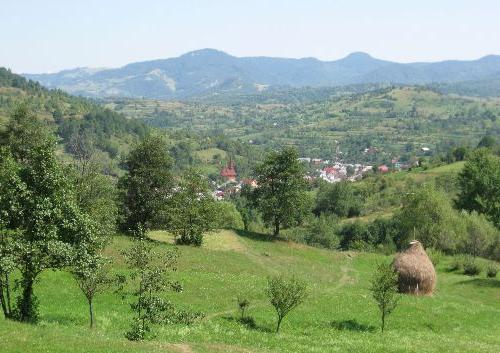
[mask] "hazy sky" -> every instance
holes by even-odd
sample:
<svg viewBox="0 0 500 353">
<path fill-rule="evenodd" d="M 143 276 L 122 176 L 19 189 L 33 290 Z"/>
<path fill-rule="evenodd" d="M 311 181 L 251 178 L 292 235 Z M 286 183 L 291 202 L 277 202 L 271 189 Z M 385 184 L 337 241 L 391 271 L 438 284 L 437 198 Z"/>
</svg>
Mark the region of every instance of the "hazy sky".
<svg viewBox="0 0 500 353">
<path fill-rule="evenodd" d="M 10 67 L 15 72 L 50 72 L 77 67 L 117 67 L 131 62 L 176 56 L 199 48 L 216 48 L 237 56 L 314 57 L 325 60 L 338 59 L 354 51 L 365 51 L 378 58 L 404 62 L 415 61 L 434 61 L 446 59 L 474 59 L 489 54 L 500 54 L 500 0 L 272 0 L 162 0 L 0 0 L 0 66 Z"/>
</svg>

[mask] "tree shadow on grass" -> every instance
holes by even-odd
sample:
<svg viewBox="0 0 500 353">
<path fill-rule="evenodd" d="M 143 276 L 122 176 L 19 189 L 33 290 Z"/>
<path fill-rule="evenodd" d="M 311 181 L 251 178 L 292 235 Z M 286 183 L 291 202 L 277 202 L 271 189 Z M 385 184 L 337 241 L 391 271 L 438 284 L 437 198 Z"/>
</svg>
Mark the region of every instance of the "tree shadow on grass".
<svg viewBox="0 0 500 353">
<path fill-rule="evenodd" d="M 272 333 L 273 331 L 267 327 L 259 326 L 255 321 L 253 317 L 246 317 L 242 318 L 228 315 L 221 317 L 224 319 L 231 322 L 235 322 L 240 324 L 246 327 L 247 329 L 252 330 L 258 331 L 266 333 Z"/>
<path fill-rule="evenodd" d="M 475 279 L 470 279 L 461 281 L 456 283 L 457 285 L 461 285 L 465 284 L 478 286 L 479 287 L 483 287 L 500 288 L 500 281 L 494 278 L 473 278 Z"/>
<path fill-rule="evenodd" d="M 366 332 L 374 332 L 377 328 L 371 325 L 367 325 L 360 323 L 356 320 L 355 319 L 351 319 L 349 320 L 335 320 L 330 322 L 330 326 L 340 331 L 344 331 L 345 330 L 349 331 Z"/>
<path fill-rule="evenodd" d="M 234 231 L 239 235 L 239 236 L 248 238 L 254 240 L 269 242 L 273 242 L 276 239 L 270 235 L 266 234 L 248 231 L 238 229 Z"/>
</svg>

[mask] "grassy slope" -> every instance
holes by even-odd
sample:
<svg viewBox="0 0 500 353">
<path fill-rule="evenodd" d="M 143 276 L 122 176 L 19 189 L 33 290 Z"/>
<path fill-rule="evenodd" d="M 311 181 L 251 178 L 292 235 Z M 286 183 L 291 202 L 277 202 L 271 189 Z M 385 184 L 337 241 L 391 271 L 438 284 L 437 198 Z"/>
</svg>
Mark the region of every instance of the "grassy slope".
<svg viewBox="0 0 500 353">
<path fill-rule="evenodd" d="M 159 328 L 156 340 L 140 343 L 128 342 L 123 336 L 131 316 L 126 302 L 110 292 L 96 299 L 97 328 L 92 331 L 86 328 L 87 321 L 85 301 L 70 277 L 64 272 L 45 272 L 36 288 L 41 304 L 41 323 L 36 326 L 18 324 L 0 319 L 1 352 L 261 352 L 500 352 L 500 328 L 497 323 L 500 312 L 500 283 L 498 279 L 472 278 L 446 272 L 439 268 L 437 293 L 431 298 L 405 296 L 396 310 L 389 318 L 387 332 L 382 335 L 374 329 L 378 324 L 377 309 L 368 292 L 370 274 L 378 261 L 390 260 L 379 255 L 335 252 L 282 242 L 270 242 L 254 236 L 241 236 L 232 231 L 222 231 L 209 237 L 202 248 L 181 247 L 182 254 L 177 275 L 184 285 L 184 293 L 171 295 L 173 302 L 205 312 L 207 316 L 201 323 L 190 326 L 172 325 Z M 286 318 L 279 336 L 272 333 L 274 326 L 273 312 L 265 297 L 266 276 L 279 273 L 294 273 L 310 282 L 310 299 Z M 246 327 L 236 321 L 235 298 L 239 295 L 246 296 L 251 302 L 249 314 L 256 319 L 257 328 Z M 131 243 L 126 237 L 116 237 L 106 252 L 115 257 L 116 270 L 123 270 L 123 263 L 119 255 L 120 251 Z M 165 248 L 171 246 L 171 237 L 158 231 L 151 236 Z M 331 321 L 348 322 L 346 330 L 340 330 L 332 327 Z"/>
</svg>

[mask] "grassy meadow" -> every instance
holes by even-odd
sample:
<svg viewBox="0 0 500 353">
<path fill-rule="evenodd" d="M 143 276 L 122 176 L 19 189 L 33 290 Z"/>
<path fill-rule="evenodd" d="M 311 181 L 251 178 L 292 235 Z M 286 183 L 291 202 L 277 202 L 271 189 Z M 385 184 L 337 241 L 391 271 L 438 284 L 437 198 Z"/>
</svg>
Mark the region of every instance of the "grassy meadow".
<svg viewBox="0 0 500 353">
<path fill-rule="evenodd" d="M 369 283 L 372 272 L 378 262 L 391 259 L 377 254 L 329 251 L 283 241 L 270 241 L 265 235 L 228 230 L 223 230 L 206 237 L 206 241 L 201 248 L 181 247 L 181 256 L 175 278 L 181 281 L 184 287 L 184 293 L 170 293 L 170 299 L 178 306 L 204 312 L 206 318 L 190 326 L 175 324 L 155 328 L 156 336 L 153 340 L 138 343 L 129 341 L 123 336 L 131 321 L 130 298 L 123 298 L 109 290 L 95 300 L 96 328 L 89 330 L 86 301 L 69 274 L 62 271 L 45 271 L 35 289 L 39 299 L 41 320 L 38 325 L 21 324 L 0 319 L 0 352 L 59 352 L 63 353 L 130 352 L 355 352 L 500 352 L 500 279 L 486 279 L 484 272 L 479 277 L 470 277 L 446 271 L 448 259 L 442 260 L 438 267 L 438 285 L 434 297 L 403 296 L 394 313 L 389 316 L 387 330 L 380 334 L 378 309 L 369 292 Z M 306 302 L 286 317 L 279 334 L 274 334 L 275 314 L 265 295 L 266 276 L 280 273 L 297 275 L 309 283 L 309 296 Z M 117 235 L 105 252 L 114 259 L 112 272 L 127 273 L 120 252 L 131 244 L 130 238 Z M 240 323 L 236 303 L 236 297 L 245 297 L 251 302 L 248 313 L 255 321 L 254 325 Z M 149 237 L 163 249 L 173 246 L 171 236 L 163 232 L 152 232 Z"/>
</svg>

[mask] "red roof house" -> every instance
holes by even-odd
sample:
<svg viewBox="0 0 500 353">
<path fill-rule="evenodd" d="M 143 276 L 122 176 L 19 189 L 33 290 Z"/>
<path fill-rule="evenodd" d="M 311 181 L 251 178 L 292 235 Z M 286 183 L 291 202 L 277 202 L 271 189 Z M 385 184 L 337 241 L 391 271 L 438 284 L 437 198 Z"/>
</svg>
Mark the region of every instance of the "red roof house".
<svg viewBox="0 0 500 353">
<path fill-rule="evenodd" d="M 236 171 L 236 167 L 235 163 L 231 160 L 230 160 L 227 166 L 222 169 L 220 173 L 220 175 L 226 179 L 228 181 L 232 182 L 236 181 L 237 174 Z"/>
</svg>

